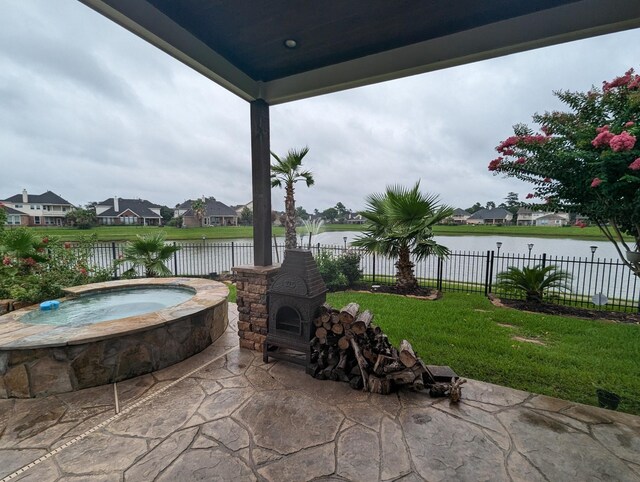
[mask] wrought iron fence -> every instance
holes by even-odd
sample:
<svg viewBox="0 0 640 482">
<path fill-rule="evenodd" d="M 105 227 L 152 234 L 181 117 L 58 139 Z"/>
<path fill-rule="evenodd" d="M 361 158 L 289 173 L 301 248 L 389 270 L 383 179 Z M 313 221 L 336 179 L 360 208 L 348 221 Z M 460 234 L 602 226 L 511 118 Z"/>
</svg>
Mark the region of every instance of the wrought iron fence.
<svg viewBox="0 0 640 482">
<path fill-rule="evenodd" d="M 540 265 L 544 266 L 553 265 L 570 274 L 570 290 L 555 290 L 547 294 L 547 302 L 588 308 L 632 312 L 640 310 L 640 281 L 619 259 L 611 259 L 549 256 L 545 254 L 531 256 L 507 253 L 497 254 L 493 251 L 454 251 L 444 260 L 434 256 L 418 261 L 414 260 L 416 276 L 420 285 L 441 290 L 487 294 L 492 293 L 501 298 L 516 299 L 522 295 L 507 291 L 496 284 L 497 275 L 508 268 Z M 213 276 L 231 271 L 233 266 L 253 264 L 253 244 L 234 242 L 204 242 L 174 243 L 181 247 L 166 265 L 175 276 Z M 366 283 L 382 285 L 395 283 L 395 260 L 382 256 L 367 253 L 361 249 L 341 246 L 316 244 L 310 247 L 314 255 L 326 251 L 337 256 L 349 251 L 361 255 L 360 267 Z M 114 262 L 122 256 L 124 243 L 99 243 L 94 248 L 93 263 L 103 267 L 112 267 Z M 284 245 L 275 243 L 272 248 L 274 262 L 282 261 L 284 254 Z M 116 277 L 130 267 L 126 263 L 113 270 Z"/>
</svg>

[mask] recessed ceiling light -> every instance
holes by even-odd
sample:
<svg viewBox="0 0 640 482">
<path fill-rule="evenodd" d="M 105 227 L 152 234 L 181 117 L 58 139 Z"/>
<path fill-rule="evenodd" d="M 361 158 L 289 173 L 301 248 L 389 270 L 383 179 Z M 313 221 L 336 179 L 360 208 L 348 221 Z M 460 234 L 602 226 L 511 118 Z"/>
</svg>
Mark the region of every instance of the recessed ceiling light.
<svg viewBox="0 0 640 482">
<path fill-rule="evenodd" d="M 297 47 L 297 43 L 295 40 L 291 39 L 288 39 L 284 41 L 285 48 L 286 47 L 290 49 L 293 49 Z"/>
</svg>

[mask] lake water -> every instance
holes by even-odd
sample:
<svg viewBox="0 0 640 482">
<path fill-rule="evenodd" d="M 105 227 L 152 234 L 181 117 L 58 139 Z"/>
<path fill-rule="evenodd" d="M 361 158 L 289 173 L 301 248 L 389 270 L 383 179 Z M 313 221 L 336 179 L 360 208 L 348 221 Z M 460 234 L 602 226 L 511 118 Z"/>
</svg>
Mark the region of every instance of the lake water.
<svg viewBox="0 0 640 482">
<path fill-rule="evenodd" d="M 605 241 L 588 241 L 572 239 L 498 236 L 437 236 L 436 241 L 452 250 L 452 255 L 439 266 L 437 258 L 430 257 L 415 264 L 416 277 L 432 280 L 439 277 L 450 286 L 457 282 L 464 291 L 463 285 L 472 285 L 481 290 L 489 276 L 495 283 L 496 275 L 510 266 L 520 267 L 543 263 L 555 265 L 572 274 L 571 289 L 575 295 L 590 298 L 599 293 L 620 300 L 637 300 L 640 296 L 640 282 L 621 262 L 613 245 Z M 175 242 L 182 247 L 166 265 L 177 276 L 206 275 L 231 271 L 232 267 L 253 264 L 253 239 L 237 239 Z M 335 246 L 337 255 L 342 253 L 346 243 L 347 247 L 361 232 L 325 232 L 313 237 L 311 244 L 315 255 L 317 245 L 324 247 Z M 362 254 L 361 268 L 365 274 L 392 277 L 395 273 L 395 260 Z M 108 268 L 122 251 L 124 243 L 113 245 L 109 243 L 96 247 L 94 262 Z M 272 249 L 274 263 L 282 262 L 284 238 L 277 238 L 278 249 Z M 498 255 L 496 242 L 501 242 L 500 257 L 493 263 L 488 262 L 487 251 L 493 251 Z M 596 251 L 592 259 L 591 246 L 596 246 Z M 120 274 L 129 267 L 125 265 L 118 270 Z M 528 246 L 533 243 L 530 259 Z M 309 237 L 305 237 L 305 248 Z"/>
<path fill-rule="evenodd" d="M 493 250 L 497 252 L 496 242 L 501 242 L 500 254 L 529 254 L 528 243 L 534 244 L 530 255 L 538 256 L 544 253 L 548 255 L 562 257 L 591 258 L 591 246 L 597 246 L 594 258 L 617 259 L 618 255 L 613 245 L 607 241 L 580 240 L 569 238 L 546 238 L 511 236 L 446 236 L 435 236 L 437 242 L 447 247 L 452 251 L 484 251 Z M 348 245 L 363 233 L 348 231 L 341 232 L 324 232 L 312 237 L 312 245 L 327 245 L 344 246 L 344 236 Z M 240 243 L 252 243 L 252 239 L 238 239 L 234 240 L 206 241 L 208 243 L 227 243 L 233 241 Z M 276 238 L 279 244 L 284 244 L 284 238 Z M 304 246 L 308 245 L 308 237 L 304 236 Z"/>
</svg>

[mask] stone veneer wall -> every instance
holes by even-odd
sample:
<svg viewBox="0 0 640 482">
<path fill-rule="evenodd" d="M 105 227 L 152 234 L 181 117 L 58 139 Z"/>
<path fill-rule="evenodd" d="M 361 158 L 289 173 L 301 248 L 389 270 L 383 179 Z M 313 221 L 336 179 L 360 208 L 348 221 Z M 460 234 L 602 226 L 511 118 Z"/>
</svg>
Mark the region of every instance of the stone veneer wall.
<svg viewBox="0 0 640 482">
<path fill-rule="evenodd" d="M 94 342 L 56 347 L 20 350 L 0 351 L 0 398 L 27 398 L 67 392 L 123 380 L 161 369 L 185 359 L 203 350 L 224 333 L 228 323 L 228 304 L 226 300 L 202 312 L 187 316 L 151 329 Z"/>
<path fill-rule="evenodd" d="M 268 321 L 268 303 L 267 292 L 274 278 L 278 273 L 281 265 L 274 265 L 265 267 L 253 266 L 240 266 L 232 268 L 235 276 L 237 290 L 238 320 L 238 332 L 241 347 L 262 352 L 267 333 Z"/>
</svg>

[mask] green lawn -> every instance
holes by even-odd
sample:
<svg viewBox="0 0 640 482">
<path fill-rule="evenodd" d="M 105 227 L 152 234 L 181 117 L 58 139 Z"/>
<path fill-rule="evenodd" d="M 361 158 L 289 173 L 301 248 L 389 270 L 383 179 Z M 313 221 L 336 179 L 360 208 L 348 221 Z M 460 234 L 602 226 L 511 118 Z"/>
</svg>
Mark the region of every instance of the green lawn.
<svg viewBox="0 0 640 482">
<path fill-rule="evenodd" d="M 186 229 L 171 227 L 129 226 L 101 226 L 86 230 L 80 230 L 73 228 L 46 228 L 38 227 L 30 228 L 42 235 L 57 236 L 66 241 L 76 240 L 80 236 L 96 233 L 100 241 L 123 241 L 133 239 L 138 235 L 143 235 L 152 233 L 163 232 L 168 240 L 202 240 L 203 235 L 206 239 L 225 239 L 252 238 L 254 228 L 242 226 L 190 228 Z M 284 236 L 284 227 L 273 227 L 273 233 L 278 236 Z"/>
<path fill-rule="evenodd" d="M 208 239 L 220 239 L 251 238 L 253 234 L 253 228 L 249 226 L 214 227 L 194 228 L 183 229 L 171 227 L 119 226 L 102 226 L 87 230 L 79 230 L 74 228 L 40 227 L 30 228 L 42 235 L 53 235 L 69 241 L 77 240 L 79 235 L 96 233 L 100 241 L 121 241 L 133 239 L 138 234 L 156 233 L 160 230 L 165 233 L 168 240 L 201 240 L 204 235 Z M 575 227 L 558 228 L 531 226 L 443 226 L 435 226 L 435 235 L 488 235 L 538 237 L 553 237 L 592 240 L 607 240 L 596 227 L 588 227 L 583 229 Z M 333 224 L 325 224 L 322 231 L 358 231 L 363 229 L 363 225 Z M 273 227 L 273 235 L 284 236 L 284 227 Z"/>
<path fill-rule="evenodd" d="M 330 293 L 326 300 L 336 308 L 354 301 L 375 314 L 375 321 L 385 332 L 396 346 L 404 338 L 410 341 L 426 363 L 451 366 L 459 375 L 541 394 L 593 405 L 597 404 L 594 384 L 621 394 L 622 400 L 619 410 L 640 415 L 640 326 L 619 324 L 529 313 L 495 307 L 481 295 L 446 293 L 440 301 L 430 302 L 392 295 L 349 292 Z M 513 340 L 513 335 L 542 341 L 544 346 Z M 511 324 L 513 328 L 498 325 Z"/>
<path fill-rule="evenodd" d="M 588 240 L 607 240 L 597 227 L 593 226 L 582 228 L 572 226 L 557 228 L 559 227 L 529 226 L 503 226 L 481 225 L 462 225 L 458 226 L 450 225 L 439 225 L 434 228 L 435 235 L 489 235 L 512 236 L 535 237 L 564 238 L 568 238 Z"/>
</svg>

